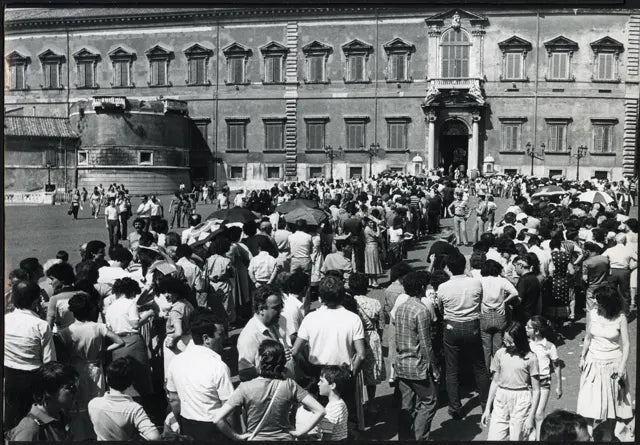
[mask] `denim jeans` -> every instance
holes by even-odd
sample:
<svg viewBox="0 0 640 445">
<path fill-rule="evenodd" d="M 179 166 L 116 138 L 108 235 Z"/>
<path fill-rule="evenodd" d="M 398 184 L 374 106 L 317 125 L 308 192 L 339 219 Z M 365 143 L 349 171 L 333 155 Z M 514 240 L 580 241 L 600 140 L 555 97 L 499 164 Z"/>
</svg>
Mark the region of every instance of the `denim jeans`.
<svg viewBox="0 0 640 445">
<path fill-rule="evenodd" d="M 454 227 L 458 245 L 461 243 L 468 244 L 468 240 L 466 230 L 466 219 L 462 216 L 454 216 Z"/>
<path fill-rule="evenodd" d="M 490 380 L 485 363 L 480 333 L 480 320 L 462 322 L 444 320 L 444 350 L 446 369 L 446 386 L 449 403 L 449 410 L 459 413 L 462 407 L 459 392 L 459 379 L 461 360 L 464 366 L 472 366 L 474 376 L 482 407 L 486 406 L 490 384 Z"/>
<path fill-rule="evenodd" d="M 488 371 L 490 369 L 491 359 L 495 353 L 502 345 L 503 333 L 507 325 L 506 314 L 499 314 L 494 309 L 480 314 L 480 333 L 484 354 L 485 364 Z"/>
<path fill-rule="evenodd" d="M 438 387 L 430 374 L 426 380 L 414 380 L 399 378 L 398 382 L 401 395 L 401 406 L 399 414 L 398 431 L 398 436 L 399 440 L 428 440 L 432 421 L 437 409 Z"/>
</svg>

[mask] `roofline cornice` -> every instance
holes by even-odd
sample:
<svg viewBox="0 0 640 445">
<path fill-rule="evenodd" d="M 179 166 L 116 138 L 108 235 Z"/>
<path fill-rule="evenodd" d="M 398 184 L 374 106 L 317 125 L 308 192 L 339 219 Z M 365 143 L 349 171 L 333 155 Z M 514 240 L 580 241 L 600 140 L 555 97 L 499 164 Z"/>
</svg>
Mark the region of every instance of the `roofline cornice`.
<svg viewBox="0 0 640 445">
<path fill-rule="evenodd" d="M 352 16 L 354 14 L 365 14 L 377 17 L 381 19 L 401 15 L 414 16 L 417 11 L 429 16 L 449 9 L 440 7 L 430 8 L 357 7 L 284 7 L 282 8 L 267 8 L 261 9 L 249 8 L 220 9 L 209 11 L 198 11 L 170 12 L 142 14 L 138 13 L 128 15 L 115 13 L 111 16 L 79 17 L 67 17 L 52 19 L 36 19 L 8 20 L 4 22 L 6 32 L 32 30 L 32 29 L 89 28 L 99 26 L 113 26 L 148 25 L 171 22 L 176 23 L 191 23 L 211 20 L 218 21 L 223 20 L 227 21 L 245 20 L 252 17 L 263 20 L 281 20 L 282 17 L 303 16 L 299 18 L 318 20 L 318 17 Z M 507 10 L 488 8 L 471 8 L 475 11 L 481 10 L 486 16 L 521 15 L 534 14 L 538 11 L 547 15 L 572 13 L 577 15 L 601 13 L 625 15 L 639 13 L 640 9 L 628 8 L 609 9 L 605 8 L 536 8 Z"/>
</svg>

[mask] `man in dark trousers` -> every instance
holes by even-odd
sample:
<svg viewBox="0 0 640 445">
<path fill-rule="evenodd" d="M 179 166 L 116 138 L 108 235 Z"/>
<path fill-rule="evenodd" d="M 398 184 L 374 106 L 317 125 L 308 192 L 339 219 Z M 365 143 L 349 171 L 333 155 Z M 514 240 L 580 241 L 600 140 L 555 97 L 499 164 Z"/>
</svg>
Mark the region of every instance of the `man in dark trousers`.
<svg viewBox="0 0 640 445">
<path fill-rule="evenodd" d="M 343 222 L 343 233 L 350 235 L 349 239 L 352 245 L 355 259 L 355 269 L 357 272 L 364 273 L 364 261 L 365 243 L 363 225 L 362 220 L 355 216 L 357 210 L 355 202 L 348 202 L 346 210 L 350 217 Z"/>
<path fill-rule="evenodd" d="M 541 288 L 540 283 L 535 273 L 531 271 L 532 267 L 530 260 L 525 256 L 517 256 L 513 261 L 516 273 L 519 277 L 516 287 L 518 292 L 520 303 L 514 312 L 514 319 L 525 323 L 534 315 L 539 315 L 541 312 Z"/>
<path fill-rule="evenodd" d="M 427 257 L 429 265 L 429 272 L 436 270 L 443 270 L 445 266 L 445 261 L 446 257 L 451 255 L 460 254 L 460 252 L 457 247 L 453 244 L 456 238 L 455 233 L 450 229 L 444 229 L 440 235 L 440 239 L 434 242 L 431 246 Z"/>
</svg>

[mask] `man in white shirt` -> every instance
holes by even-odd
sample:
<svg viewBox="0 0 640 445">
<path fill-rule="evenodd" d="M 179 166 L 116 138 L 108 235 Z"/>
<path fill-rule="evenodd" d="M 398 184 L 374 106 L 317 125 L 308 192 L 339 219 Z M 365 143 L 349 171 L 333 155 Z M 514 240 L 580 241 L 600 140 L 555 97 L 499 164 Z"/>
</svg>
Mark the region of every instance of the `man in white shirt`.
<svg viewBox="0 0 640 445">
<path fill-rule="evenodd" d="M 56 360 L 56 355 L 53 340 L 53 335 L 48 323 L 35 314 L 41 304 L 41 289 L 34 281 L 20 281 L 12 285 L 12 301 L 16 309 L 4 316 L 4 398 L 3 425 L 6 430 L 13 429 L 28 412 L 33 400 L 25 395 L 30 394 L 35 384 L 35 371 L 44 364 Z"/>
<path fill-rule="evenodd" d="M 148 233 L 150 225 L 151 209 L 151 202 L 146 194 L 141 199 L 141 203 L 138 207 L 136 213 L 137 213 L 137 217 L 142 219 L 145 223 L 144 231 Z"/>
<path fill-rule="evenodd" d="M 278 249 L 278 256 L 277 260 L 278 266 L 281 270 L 289 271 L 289 260 L 290 250 L 289 237 L 292 233 L 286 229 L 286 222 L 283 217 L 282 219 L 278 221 L 277 229 L 275 232 L 273 237 L 275 242 Z"/>
<path fill-rule="evenodd" d="M 301 268 L 305 271 L 309 271 L 311 266 L 311 254 L 313 246 L 312 242 L 312 238 L 310 234 L 306 233 L 307 223 L 305 219 L 299 219 L 295 224 L 296 230 L 293 234 L 289 236 L 289 242 L 291 253 L 291 271 L 293 271 L 297 268 Z"/>
<path fill-rule="evenodd" d="M 273 283 L 278 269 L 277 259 L 270 255 L 268 250 L 270 242 L 267 238 L 261 237 L 257 241 L 259 253 L 251 259 L 248 268 L 248 275 L 257 287 Z"/>
<path fill-rule="evenodd" d="M 304 346 L 308 344 L 308 357 L 306 361 L 311 367 L 305 373 L 313 378 L 319 378 L 321 368 L 326 365 L 340 365 L 347 364 L 351 366 L 352 376 L 356 376 L 365 358 L 365 349 L 364 330 L 362 322 L 358 315 L 345 309 L 342 305 L 345 291 L 343 281 L 335 276 L 329 276 L 322 279 L 319 285 L 319 295 L 322 305 L 319 309 L 308 314 L 303 320 L 298 330 L 298 335 L 291 353 L 295 356 L 303 353 Z M 352 377 L 345 391 L 342 395 L 349 409 L 350 419 L 355 413 L 355 377 Z"/>
<path fill-rule="evenodd" d="M 181 236 L 181 240 L 182 244 L 191 244 L 196 241 L 191 235 L 197 225 L 198 226 L 201 222 L 201 216 L 198 214 L 193 214 L 189 216 L 189 227 L 182 232 Z"/>
<path fill-rule="evenodd" d="M 175 356 L 171 363 L 167 374 L 166 387 L 171 408 L 180 425 L 182 434 L 190 436 L 197 441 L 226 442 L 227 438 L 240 439 L 224 420 L 213 424 L 215 411 L 223 405 L 233 392 L 230 371 L 220 356 L 226 334 L 224 323 L 213 311 L 199 307 L 192 315 L 191 322 L 192 341 L 188 345 L 186 350 Z"/>
<path fill-rule="evenodd" d="M 109 243 L 110 247 L 118 244 L 121 237 L 119 216 L 118 209 L 115 204 L 115 199 L 109 197 L 108 204 L 105 208 L 104 212 L 105 218 L 105 225 L 108 231 Z"/>
<path fill-rule="evenodd" d="M 259 345 L 266 339 L 276 340 L 281 343 L 285 349 L 287 360 L 287 367 L 290 377 L 294 376 L 290 341 L 286 334 L 285 320 L 280 316 L 283 308 L 282 293 L 276 285 L 266 285 L 259 288 L 254 295 L 253 300 L 254 315 L 247 323 L 241 332 L 237 340 L 238 360 L 238 373 L 241 381 L 250 380 L 258 376 L 257 364 Z"/>
<path fill-rule="evenodd" d="M 111 261 L 109 266 L 104 266 L 99 268 L 98 283 L 104 283 L 111 287 L 117 279 L 123 278 L 129 276 L 129 272 L 126 270 L 133 258 L 133 256 L 131 252 L 123 247 L 117 246 L 110 252 Z"/>
<path fill-rule="evenodd" d="M 244 191 L 241 188 L 236 194 L 234 198 L 234 206 L 237 207 L 244 207 L 245 195 Z"/>
<path fill-rule="evenodd" d="M 609 281 L 617 288 L 624 299 L 625 303 L 625 309 L 627 313 L 631 310 L 635 310 L 635 301 L 631 301 L 630 284 L 630 275 L 632 270 L 637 268 L 637 253 L 632 246 L 627 246 L 627 236 L 623 233 L 618 233 L 615 237 L 616 245 L 605 250 L 602 255 L 609 259 L 610 267 L 610 274 Z"/>
<path fill-rule="evenodd" d="M 528 242 L 529 248 L 529 252 L 536 254 L 540 263 L 540 273 L 546 278 L 549 274 L 549 265 L 552 259 L 550 252 L 540 247 L 540 238 L 536 235 L 531 235 Z"/>
</svg>

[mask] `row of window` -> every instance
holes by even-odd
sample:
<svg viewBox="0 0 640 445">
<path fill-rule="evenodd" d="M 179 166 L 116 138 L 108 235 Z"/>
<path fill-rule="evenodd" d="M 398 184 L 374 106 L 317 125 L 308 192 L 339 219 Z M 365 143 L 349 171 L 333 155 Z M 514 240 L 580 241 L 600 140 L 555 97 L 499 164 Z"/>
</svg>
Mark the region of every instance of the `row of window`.
<svg viewBox="0 0 640 445">
<path fill-rule="evenodd" d="M 144 166 L 154 166 L 154 155 L 153 151 L 139 151 L 137 159 L 137 165 Z M 79 150 L 77 153 L 77 164 L 80 166 L 85 166 L 89 165 L 89 155 L 88 151 L 84 150 Z M 184 166 L 189 166 L 189 151 L 184 151 L 182 162 Z"/>
<path fill-rule="evenodd" d="M 610 153 L 614 152 L 614 128 L 617 123 L 617 119 L 591 119 L 592 138 L 589 150 L 594 153 Z M 569 150 L 568 138 L 571 119 L 553 118 L 548 118 L 546 122 L 547 131 L 545 149 L 546 152 L 557 152 L 561 153 Z M 522 127 L 527 118 L 500 118 L 502 131 L 501 132 L 501 147 L 502 151 L 524 151 L 525 147 L 522 137 Z"/>
<path fill-rule="evenodd" d="M 281 165 L 266 165 L 263 171 L 263 176 L 265 180 L 280 180 L 284 179 L 284 167 Z M 246 165 L 229 165 L 227 173 L 228 179 L 237 180 L 246 180 Z M 307 166 L 307 179 L 326 177 L 325 166 Z M 347 174 L 350 179 L 358 179 L 364 176 L 365 166 L 353 166 L 351 165 L 347 167 Z M 396 166 L 392 166 L 388 168 L 391 172 L 404 173 L 404 167 Z"/>
<path fill-rule="evenodd" d="M 617 119 L 591 119 L 592 132 L 591 151 L 597 153 L 610 153 L 614 151 L 614 128 L 617 123 Z M 512 117 L 514 118 L 498 118 L 501 122 L 501 151 L 524 151 L 522 132 L 526 118 Z M 546 120 L 547 131 L 546 152 L 568 152 L 568 129 L 571 119 L 550 118 Z M 410 146 L 408 140 L 410 117 L 388 117 L 387 122 L 387 143 L 386 150 L 408 150 Z M 345 150 L 358 150 L 367 147 L 366 139 L 368 116 L 345 118 Z M 249 119 L 227 118 L 227 151 L 247 151 L 247 127 Z M 322 151 L 326 145 L 326 125 L 329 118 L 306 118 L 306 151 Z M 285 119 L 263 119 L 265 145 L 263 149 L 276 151 L 285 149 Z"/>
<path fill-rule="evenodd" d="M 474 53 L 468 33 L 462 29 L 450 29 L 441 36 L 439 61 L 442 78 L 470 77 L 470 60 L 478 55 Z M 528 81 L 526 62 L 528 53 L 533 48 L 531 43 L 517 36 L 512 37 L 497 44 L 502 53 L 502 81 Z M 572 70 L 573 55 L 578 49 L 578 43 L 562 36 L 544 43 L 548 56 L 548 70 L 546 80 L 571 81 L 575 79 Z M 614 82 L 619 80 L 618 67 L 618 58 L 624 47 L 621 43 L 608 36 L 591 43 L 594 58 L 592 80 Z M 408 82 L 412 81 L 410 65 L 412 54 L 417 50 L 414 44 L 397 38 L 383 45 L 387 58 L 385 77 L 390 82 Z M 355 38 L 341 47 L 345 57 L 344 82 L 370 82 L 368 63 L 374 47 Z M 328 83 L 326 61 L 333 51 L 332 47 L 318 41 L 313 41 L 301 49 L 305 57 L 305 83 Z M 235 85 L 249 83 L 247 69 L 253 50 L 238 43 L 233 43 L 222 50 L 227 64 L 225 83 Z M 271 42 L 259 49 L 263 56 L 264 74 L 263 83 L 270 84 L 285 83 L 285 70 L 288 48 L 276 42 Z M 186 85 L 208 85 L 208 62 L 214 51 L 196 43 L 184 51 L 188 64 Z M 169 64 L 175 54 L 159 44 L 145 52 L 149 63 L 148 86 L 172 86 L 169 77 Z M 121 46 L 108 53 L 113 69 L 112 87 L 133 87 L 132 68 L 137 55 L 134 51 Z M 101 56 L 84 48 L 73 55 L 77 68 L 77 88 L 96 88 L 96 69 Z M 62 88 L 61 80 L 61 67 L 65 57 L 48 50 L 38 56 L 43 68 L 43 88 L 50 89 Z M 29 58 L 15 51 L 6 57 L 11 73 L 10 89 L 27 89 L 26 76 Z"/>
</svg>

